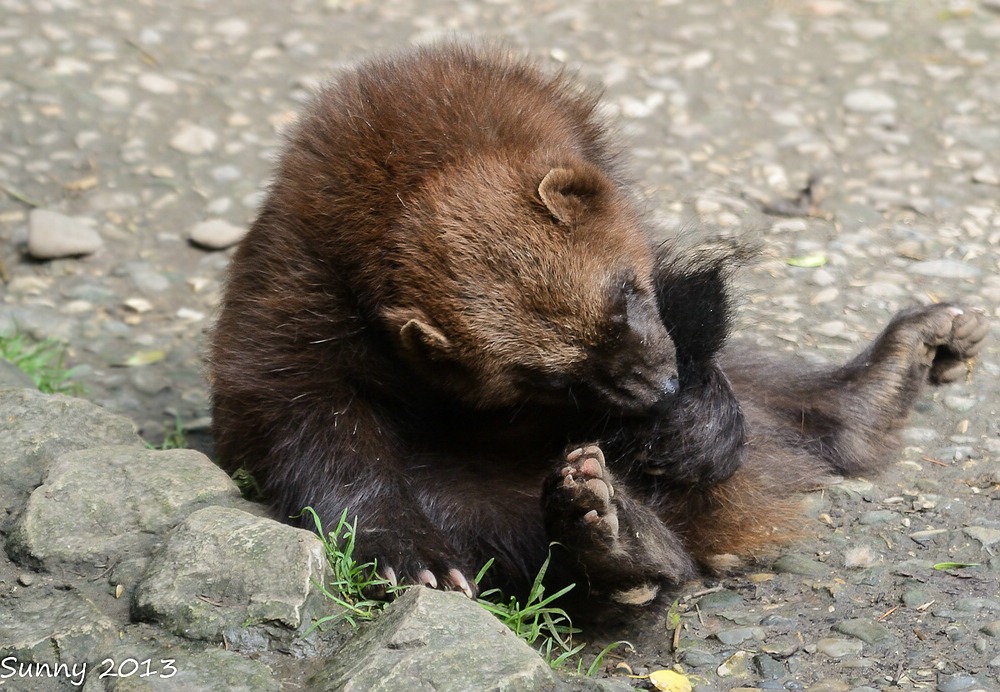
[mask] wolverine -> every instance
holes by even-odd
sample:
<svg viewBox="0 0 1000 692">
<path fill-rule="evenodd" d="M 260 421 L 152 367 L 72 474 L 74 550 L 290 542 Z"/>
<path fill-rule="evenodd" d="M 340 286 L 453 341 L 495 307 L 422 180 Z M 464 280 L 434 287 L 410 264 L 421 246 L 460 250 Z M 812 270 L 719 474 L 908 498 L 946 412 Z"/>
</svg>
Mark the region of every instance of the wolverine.
<svg viewBox="0 0 1000 692">
<path fill-rule="evenodd" d="M 344 513 L 357 520 L 356 556 L 391 584 L 418 584 L 475 594 L 477 569 L 493 558 L 486 582 L 522 594 L 552 550 L 547 578 L 553 585 L 575 583 L 573 609 L 610 612 L 645 606 L 687 578 L 757 552 L 795 533 L 801 494 L 839 476 L 876 472 L 898 453 L 897 435 L 921 389 L 963 377 L 990 329 L 986 317 L 955 304 L 937 304 L 904 310 L 855 358 L 835 368 L 809 366 L 742 346 L 729 337 L 734 318 L 732 275 L 750 256 L 738 246 L 683 249 L 663 236 L 642 213 L 620 149 L 598 112 L 598 93 L 498 47 L 445 43 L 374 58 L 344 71 L 314 97 L 289 136 L 259 215 L 232 259 L 209 356 L 216 450 L 226 469 L 248 469 L 282 518 L 312 507 L 327 526 Z"/>
</svg>

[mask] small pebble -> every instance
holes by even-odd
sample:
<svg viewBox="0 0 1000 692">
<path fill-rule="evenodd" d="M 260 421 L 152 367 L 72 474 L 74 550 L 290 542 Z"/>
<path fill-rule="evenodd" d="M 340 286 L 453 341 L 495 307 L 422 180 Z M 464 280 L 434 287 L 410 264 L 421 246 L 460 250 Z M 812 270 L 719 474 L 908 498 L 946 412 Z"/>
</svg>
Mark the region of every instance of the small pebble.
<svg viewBox="0 0 1000 692">
<path fill-rule="evenodd" d="M 848 111 L 859 113 L 877 113 L 891 111 L 896 108 L 896 102 L 894 98 L 884 91 L 873 89 L 858 89 L 850 92 L 845 96 L 843 104 Z"/>
<path fill-rule="evenodd" d="M 816 642 L 816 651 L 832 658 L 841 658 L 851 655 L 860 655 L 863 649 L 863 642 L 851 639 L 831 638 L 823 638 Z"/>
<path fill-rule="evenodd" d="M 103 240 L 96 230 L 85 225 L 78 220 L 59 213 L 43 209 L 34 209 L 29 214 L 28 253 L 36 259 L 52 259 L 93 254 L 103 246 Z"/>
<path fill-rule="evenodd" d="M 189 237 L 192 242 L 204 248 L 218 250 L 230 247 L 238 243 L 246 234 L 248 229 L 230 223 L 221 219 L 212 219 L 198 223 L 192 227 L 189 233 Z"/>
<path fill-rule="evenodd" d="M 33 574 L 27 573 L 23 573 L 18 576 L 18 583 L 25 587 L 28 587 L 35 583 L 35 578 Z"/>
<path fill-rule="evenodd" d="M 938 674 L 936 692 L 964 692 L 983 688 L 974 677 L 966 673 L 944 674 Z"/>
<path fill-rule="evenodd" d="M 750 673 L 749 666 L 752 654 L 750 652 L 739 650 L 727 659 L 717 668 L 716 672 L 720 677 L 727 678 L 742 678 L 749 677 Z"/>
<path fill-rule="evenodd" d="M 197 155 L 206 153 L 215 149 L 219 138 L 212 130 L 196 125 L 187 125 L 178 131 L 170 140 L 170 146 L 176 150 L 189 155 Z"/>
<path fill-rule="evenodd" d="M 972 265 L 953 259 L 939 259 L 916 262 L 908 267 L 907 271 L 913 274 L 943 278 L 972 278 L 977 277 L 982 273 L 979 269 Z"/>
</svg>

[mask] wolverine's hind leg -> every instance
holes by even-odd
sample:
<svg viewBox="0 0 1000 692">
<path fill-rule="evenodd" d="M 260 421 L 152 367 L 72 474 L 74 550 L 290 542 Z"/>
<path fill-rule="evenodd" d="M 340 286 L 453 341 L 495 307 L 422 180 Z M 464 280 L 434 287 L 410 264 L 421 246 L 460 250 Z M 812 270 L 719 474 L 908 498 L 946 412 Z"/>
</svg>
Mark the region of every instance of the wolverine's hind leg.
<svg viewBox="0 0 1000 692">
<path fill-rule="evenodd" d="M 800 445 L 824 461 L 838 473 L 857 474 L 884 465 L 895 453 L 896 435 L 905 422 L 915 398 L 926 383 L 941 384 L 956 380 L 966 372 L 966 361 L 978 353 L 990 328 L 986 316 L 949 304 L 937 304 L 899 312 L 868 348 L 843 367 L 819 372 L 798 372 L 764 364 L 759 367 L 737 369 L 738 359 L 729 368 L 737 394 L 754 402 L 771 421 L 784 427 L 792 443 Z"/>
</svg>

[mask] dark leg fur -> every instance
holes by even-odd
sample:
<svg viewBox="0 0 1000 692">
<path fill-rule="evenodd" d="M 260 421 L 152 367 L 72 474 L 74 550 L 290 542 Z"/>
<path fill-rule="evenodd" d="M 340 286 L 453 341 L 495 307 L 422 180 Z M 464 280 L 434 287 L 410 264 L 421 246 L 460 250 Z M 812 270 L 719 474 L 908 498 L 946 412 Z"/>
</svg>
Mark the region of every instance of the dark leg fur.
<svg viewBox="0 0 1000 692">
<path fill-rule="evenodd" d="M 835 472 L 850 475 L 876 470 L 895 452 L 897 433 L 904 424 L 913 401 L 926 383 L 939 384 L 952 381 L 966 372 L 964 361 L 976 355 L 990 327 L 984 316 L 946 303 L 906 310 L 898 314 L 869 347 L 846 365 L 838 369 L 809 373 L 793 372 L 761 362 L 754 363 L 743 353 L 725 353 L 725 360 L 738 395 L 754 401 L 765 416 L 775 423 L 786 427 L 808 451 L 825 461 Z"/>
</svg>

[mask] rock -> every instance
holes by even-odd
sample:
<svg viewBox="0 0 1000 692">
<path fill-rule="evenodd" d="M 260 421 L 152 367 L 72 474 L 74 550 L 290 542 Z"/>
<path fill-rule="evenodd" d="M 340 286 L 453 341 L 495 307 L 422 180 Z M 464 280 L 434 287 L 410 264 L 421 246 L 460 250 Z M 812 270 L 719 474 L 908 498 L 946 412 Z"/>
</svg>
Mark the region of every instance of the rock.
<svg viewBox="0 0 1000 692">
<path fill-rule="evenodd" d="M 873 89 L 857 89 L 847 93 L 843 102 L 845 109 L 851 112 L 869 114 L 896 110 L 896 102 L 894 98 L 884 91 Z"/>
<path fill-rule="evenodd" d="M 13 599 L 0 608 L 0 657 L 15 654 L 19 662 L 55 665 L 61 663 L 71 666 L 88 661 L 95 651 L 109 646 L 117 636 L 118 626 L 91 600 L 74 592 L 53 590 L 41 595 L 36 595 L 30 599 Z"/>
<path fill-rule="evenodd" d="M 412 587 L 387 608 L 375 622 L 349 642 L 326 667 L 304 686 L 308 689 L 337 689 L 393 692 L 398 689 L 439 691 L 561 689 L 555 673 L 537 654 L 494 617 L 460 593 Z M 574 677 L 570 689 L 628 690 L 632 688 L 621 681 L 596 680 Z"/>
<path fill-rule="evenodd" d="M 35 209 L 30 212 L 27 251 L 35 259 L 52 259 L 93 254 L 103 246 L 103 240 L 97 231 L 75 219 L 59 213 L 43 209 Z"/>
<path fill-rule="evenodd" d="M 236 652 L 187 641 L 161 632 L 150 638 L 147 626 L 131 626 L 124 631 L 121 640 L 93 656 L 84 692 L 155 692 L 159 690 L 195 690 L 202 692 L 280 692 L 282 686 L 274 672 L 265 664 Z M 107 670 L 107 665 L 99 668 L 98 663 L 108 659 L 123 667 L 123 676 L 99 679 L 99 675 Z M 124 673 L 131 670 L 130 660 L 141 661 L 138 673 L 125 677 Z"/>
<path fill-rule="evenodd" d="M 836 638 L 825 638 L 817 641 L 816 646 L 817 651 L 826 655 L 832 658 L 842 658 L 848 656 L 859 656 L 863 649 L 863 643 L 860 641 Z"/>
<path fill-rule="evenodd" d="M 752 662 L 754 669 L 761 678 L 765 680 L 776 680 L 783 677 L 788 673 L 784 665 L 770 656 L 763 654 L 758 654 L 753 657 Z"/>
<path fill-rule="evenodd" d="M 43 484 L 33 492 L 8 541 L 8 553 L 20 562 L 43 567 L 49 571 L 70 566 L 102 564 L 110 554 L 132 559 L 147 555 L 158 542 L 157 535 L 172 527 L 192 511 L 208 505 L 242 501 L 238 489 L 226 473 L 199 452 L 180 449 L 161 451 L 122 446 L 97 448 L 64 453 L 50 468 Z M 67 533 L 66 526 L 73 526 L 73 531 Z"/>
<path fill-rule="evenodd" d="M 718 610 L 735 606 L 742 606 L 745 602 L 743 598 L 738 592 L 726 590 L 715 592 L 703 596 L 698 602 L 698 607 L 702 610 Z"/>
<path fill-rule="evenodd" d="M 845 634 L 852 636 L 868 644 L 874 644 L 886 642 L 892 640 L 892 634 L 883 626 L 873 621 L 861 618 L 855 618 L 838 622 L 833 626 L 833 630 Z"/>
<path fill-rule="evenodd" d="M 1000 542 L 1000 529 L 977 526 L 963 528 L 964 533 L 971 538 L 980 542 L 984 548 L 988 547 Z"/>
<path fill-rule="evenodd" d="M 915 262 L 906 269 L 909 273 L 940 278 L 975 278 L 981 274 L 980 270 L 974 266 L 958 260 L 950 259 L 940 259 Z"/>
<path fill-rule="evenodd" d="M 214 150 L 217 144 L 218 137 L 212 130 L 192 124 L 188 124 L 181 128 L 170 140 L 170 146 L 176 150 L 189 155 L 200 155 Z"/>
<path fill-rule="evenodd" d="M 739 650 L 727 659 L 717 668 L 716 672 L 720 677 L 727 678 L 745 678 L 750 676 L 749 664 L 752 656 L 751 652 Z"/>
<path fill-rule="evenodd" d="M 721 642 L 730 646 L 734 646 L 746 640 L 764 640 L 764 633 L 761 628 L 747 627 L 740 627 L 716 632 L 715 637 Z"/>
<path fill-rule="evenodd" d="M 221 642 L 227 629 L 263 628 L 275 636 L 287 638 L 309 626 L 312 613 L 327 605 L 315 584 L 323 582 L 327 565 L 324 548 L 314 533 L 228 507 L 208 507 L 194 512 L 167 535 L 165 545 L 151 560 L 147 573 L 136 588 L 132 605 L 134 619 L 159 623 L 168 630 L 186 638 Z"/>
<path fill-rule="evenodd" d="M 986 164 L 974 171 L 972 175 L 972 180 L 977 183 L 997 186 L 1000 185 L 1000 173 L 994 165 Z"/>
<path fill-rule="evenodd" d="M 217 250 L 227 248 L 238 243 L 246 234 L 248 229 L 230 223 L 221 219 L 211 219 L 197 224 L 191 228 L 189 235 L 191 242 L 204 248 Z"/>
<path fill-rule="evenodd" d="M 136 433 L 135 425 L 126 418 L 112 414 L 89 402 L 60 395 L 48 395 L 33 389 L 0 389 L 0 421 L 17 421 L 17 425 L 5 425 L 0 436 L 0 510 L 6 510 L 7 516 L 16 512 L 27 498 L 29 493 L 41 484 L 50 465 L 65 452 L 106 444 L 144 448 L 143 442 Z"/>
<path fill-rule="evenodd" d="M 937 692 L 963 692 L 984 689 L 982 685 L 972 676 L 966 673 L 959 673 L 951 674 L 939 673 L 938 675 L 936 688 Z"/>
<path fill-rule="evenodd" d="M 781 573 L 794 574 L 804 576 L 817 577 L 827 575 L 829 570 L 826 565 L 798 554 L 787 554 L 778 558 L 773 565 L 775 571 Z"/>
<path fill-rule="evenodd" d="M 176 81 L 157 73 L 148 72 L 139 76 L 138 81 L 139 87 L 151 93 L 161 95 L 170 95 L 178 93 L 179 87 Z"/>
<path fill-rule="evenodd" d="M 36 384 L 32 378 L 12 363 L 0 357 L 0 389 L 5 388 L 36 388 Z"/>
</svg>

